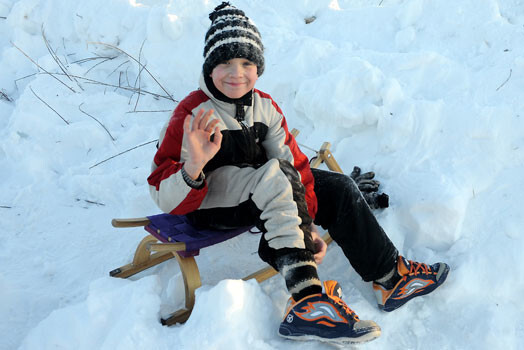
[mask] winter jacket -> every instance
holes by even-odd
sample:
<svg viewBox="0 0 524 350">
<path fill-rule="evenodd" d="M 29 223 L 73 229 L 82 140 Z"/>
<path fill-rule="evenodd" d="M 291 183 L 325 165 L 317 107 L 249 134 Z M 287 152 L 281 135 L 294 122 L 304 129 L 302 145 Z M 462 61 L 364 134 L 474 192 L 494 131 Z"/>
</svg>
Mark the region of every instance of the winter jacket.
<svg viewBox="0 0 524 350">
<path fill-rule="evenodd" d="M 220 119 L 218 125 L 223 136 L 220 150 L 208 163 L 204 168 L 205 175 L 220 167 L 229 165 L 258 167 L 264 164 L 271 158 L 288 160 L 299 173 L 306 190 L 306 199 L 309 215 L 314 219 L 317 209 L 317 201 L 314 189 L 314 181 L 307 157 L 301 152 L 294 138 L 288 130 L 287 124 L 281 110 L 271 96 L 256 89 L 241 104 L 219 100 L 210 92 L 203 76 L 201 76 L 199 90 L 194 91 L 179 103 L 170 119 L 162 129 L 159 140 L 159 146 L 153 161 L 151 174 L 148 178 L 151 196 L 162 211 L 177 215 L 183 215 L 197 210 L 205 197 L 208 189 L 207 183 L 197 189 L 188 186 L 184 180 L 180 171 L 188 155 L 183 129 L 183 122 L 188 113 L 194 117 L 200 109 L 208 110 L 213 109 L 215 114 L 211 117 Z"/>
</svg>

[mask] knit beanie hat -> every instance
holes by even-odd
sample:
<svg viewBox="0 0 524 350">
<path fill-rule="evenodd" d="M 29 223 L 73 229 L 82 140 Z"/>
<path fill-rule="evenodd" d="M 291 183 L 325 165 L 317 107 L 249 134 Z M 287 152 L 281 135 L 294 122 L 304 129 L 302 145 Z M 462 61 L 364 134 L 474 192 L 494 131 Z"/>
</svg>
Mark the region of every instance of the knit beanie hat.
<svg viewBox="0 0 524 350">
<path fill-rule="evenodd" d="M 238 58 L 245 58 L 256 64 L 258 76 L 261 76 L 264 70 L 263 46 L 260 33 L 252 21 L 247 17 L 243 11 L 236 8 L 228 2 L 224 2 L 216 8 L 209 16 L 212 22 L 210 27 L 207 32 L 205 38 L 204 58 L 203 71 L 205 76 L 209 76 L 215 67 L 219 64 L 231 59 Z"/>
</svg>

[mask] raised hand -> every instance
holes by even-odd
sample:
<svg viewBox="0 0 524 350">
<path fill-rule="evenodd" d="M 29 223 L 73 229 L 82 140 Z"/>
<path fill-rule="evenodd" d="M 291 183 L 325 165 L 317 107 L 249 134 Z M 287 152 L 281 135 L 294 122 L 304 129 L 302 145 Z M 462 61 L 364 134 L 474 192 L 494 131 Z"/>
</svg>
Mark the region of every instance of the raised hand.
<svg viewBox="0 0 524 350">
<path fill-rule="evenodd" d="M 214 112 L 213 109 L 205 112 L 202 108 L 198 113 L 191 124 L 191 115 L 187 115 L 184 121 L 184 133 L 187 141 L 187 145 L 189 156 L 188 160 L 184 163 L 184 168 L 187 174 L 194 179 L 196 179 L 208 161 L 214 157 L 221 147 L 222 135 L 217 125 L 220 121 L 216 119 L 209 121 Z M 213 141 L 211 138 L 213 131 L 214 133 Z"/>
</svg>

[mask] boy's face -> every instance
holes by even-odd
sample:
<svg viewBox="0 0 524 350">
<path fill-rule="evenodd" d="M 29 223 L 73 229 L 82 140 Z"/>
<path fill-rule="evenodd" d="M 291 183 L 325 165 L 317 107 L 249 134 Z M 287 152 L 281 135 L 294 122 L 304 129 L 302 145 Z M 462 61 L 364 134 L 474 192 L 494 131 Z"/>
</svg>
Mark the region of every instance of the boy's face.
<svg viewBox="0 0 524 350">
<path fill-rule="evenodd" d="M 232 99 L 240 98 L 253 89 L 258 78 L 257 71 L 257 66 L 252 62 L 244 58 L 235 58 L 220 64 L 215 67 L 210 75 L 216 88 L 226 96 Z"/>
</svg>

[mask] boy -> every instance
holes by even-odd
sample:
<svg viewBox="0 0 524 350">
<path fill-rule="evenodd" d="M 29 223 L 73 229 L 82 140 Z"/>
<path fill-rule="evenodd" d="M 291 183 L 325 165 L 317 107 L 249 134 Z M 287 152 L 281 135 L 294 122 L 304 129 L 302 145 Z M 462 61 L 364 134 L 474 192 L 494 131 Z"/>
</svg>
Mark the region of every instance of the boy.
<svg viewBox="0 0 524 350">
<path fill-rule="evenodd" d="M 326 245 L 318 235 L 315 223 L 324 227 L 341 248 L 351 264 L 365 281 L 372 281 L 379 307 L 385 311 L 392 311 L 414 297 L 429 293 L 446 280 L 449 267 L 443 263 L 428 265 L 406 260 L 402 257 L 379 225 L 354 181 L 346 175 L 310 168 L 307 157 L 301 152 L 289 132 L 282 112 L 270 96 L 253 87 L 264 69 L 263 45 L 258 30 L 242 11 L 224 2 L 209 15 L 212 23 L 205 37 L 204 61 L 199 90 L 193 92 L 179 104 L 169 122 L 163 129 L 148 181 L 153 199 L 164 212 L 187 216 L 197 225 L 219 229 L 255 225 L 263 232 L 259 246 L 259 256 L 283 275 L 291 297 L 278 334 L 293 339 L 314 339 L 336 343 L 357 343 L 372 340 L 380 335 L 380 327 L 372 321 L 363 321 L 341 300 L 341 289 L 335 281 L 324 281 L 324 293 L 317 272 L 317 266 L 325 255 Z"/>
</svg>

